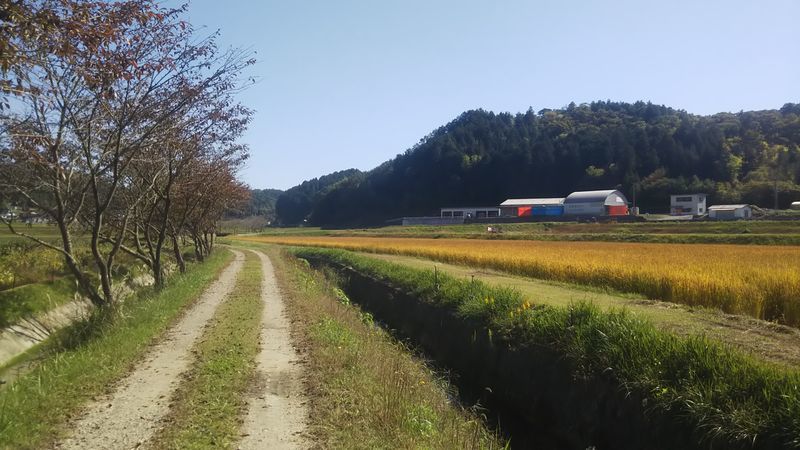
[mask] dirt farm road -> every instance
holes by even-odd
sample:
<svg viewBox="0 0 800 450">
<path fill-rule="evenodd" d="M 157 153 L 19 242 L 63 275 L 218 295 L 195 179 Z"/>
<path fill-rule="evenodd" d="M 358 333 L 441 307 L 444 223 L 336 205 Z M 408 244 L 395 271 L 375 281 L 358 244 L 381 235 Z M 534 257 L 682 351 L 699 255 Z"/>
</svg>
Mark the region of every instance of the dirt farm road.
<svg viewBox="0 0 800 450">
<path fill-rule="evenodd" d="M 219 306 L 234 289 L 237 276 L 243 267 L 245 258 L 241 251 L 231 250 L 235 255 L 234 260 L 208 288 L 180 320 L 149 353 L 141 364 L 124 378 L 109 394 L 95 400 L 85 408 L 83 414 L 68 426 L 72 434 L 57 446 L 66 449 L 126 449 L 150 447 L 149 442 L 164 424 L 163 419 L 169 414 L 171 400 L 185 372 L 191 367 L 193 360 L 192 348 Z M 260 384 L 254 388 L 248 402 L 250 410 L 244 419 L 241 448 L 264 448 L 265 443 L 271 448 L 296 448 L 302 446 L 302 432 L 305 428 L 306 412 L 303 408 L 297 357 L 291 344 L 287 320 L 283 314 L 281 296 L 276 286 L 272 267 L 266 255 L 259 254 L 264 272 L 262 283 L 262 297 L 265 304 L 261 336 L 262 351 L 257 358 Z"/>
<path fill-rule="evenodd" d="M 284 313 L 283 303 L 269 258 L 263 253 L 255 251 L 261 260 L 263 273 L 262 290 L 262 298 L 265 302 L 260 339 L 261 351 L 257 358 L 258 384 L 255 390 L 255 398 L 250 400 L 248 413 L 243 426 L 243 439 L 240 444 L 241 449 L 260 449 L 267 448 L 278 449 L 305 448 L 307 445 L 302 434 L 306 427 L 307 412 L 302 391 L 301 374 L 302 366 L 297 362 L 299 358 L 290 340 L 289 320 Z"/>
</svg>

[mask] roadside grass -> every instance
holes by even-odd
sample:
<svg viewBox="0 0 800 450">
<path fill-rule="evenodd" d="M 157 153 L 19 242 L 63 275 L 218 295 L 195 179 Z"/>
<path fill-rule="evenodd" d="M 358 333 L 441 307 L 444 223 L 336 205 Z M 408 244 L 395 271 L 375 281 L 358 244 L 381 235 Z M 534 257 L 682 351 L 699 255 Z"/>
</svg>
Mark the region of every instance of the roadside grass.
<svg viewBox="0 0 800 450">
<path fill-rule="evenodd" d="M 15 323 L 24 318 L 46 311 L 73 300 L 77 287 L 73 277 L 62 277 L 53 281 L 30 284 L 11 289 L 0 291 L 0 328 L 6 327 Z"/>
<path fill-rule="evenodd" d="M 430 369 L 405 346 L 373 323 L 371 315 L 350 304 L 346 296 L 330 279 L 321 276 L 301 261 L 283 253 L 273 259 L 278 280 L 287 301 L 287 310 L 291 316 L 296 341 L 303 342 L 308 362 L 307 381 L 310 392 L 311 409 L 310 431 L 317 448 L 439 448 L 488 449 L 505 447 L 501 439 L 488 429 L 477 413 L 454 404 L 452 389 L 445 380 Z M 279 253 L 276 248 L 262 247 L 273 255 Z"/>
<path fill-rule="evenodd" d="M 57 439 L 65 433 L 63 427 L 66 421 L 76 413 L 83 404 L 104 391 L 108 384 L 124 375 L 144 354 L 153 341 L 170 327 L 186 306 L 195 300 L 206 287 L 232 259 L 232 253 L 218 250 L 201 265 L 191 265 L 185 274 L 174 276 L 166 288 L 159 292 L 147 289 L 127 300 L 115 310 L 95 314 L 85 322 L 77 323 L 54 334 L 44 345 L 46 358 L 28 373 L 19 378 L 0 392 L 0 448 L 36 448 L 51 447 Z"/>
<path fill-rule="evenodd" d="M 707 442 L 724 447 L 729 443 L 745 444 L 755 442 L 770 448 L 800 448 L 800 372 L 757 360 L 704 337 L 680 337 L 657 329 L 649 322 L 633 317 L 624 310 L 602 311 L 591 304 L 577 303 L 561 308 L 538 305 L 527 300 L 515 289 L 491 287 L 481 282 L 461 280 L 431 271 L 424 271 L 359 256 L 347 251 L 309 248 L 295 248 L 290 251 L 299 257 L 352 267 L 361 272 L 386 281 L 420 299 L 452 310 L 465 319 L 477 320 L 495 335 L 516 346 L 543 346 L 554 349 L 576 363 L 577 376 L 585 377 L 613 375 L 624 391 L 635 392 L 644 397 L 654 409 L 668 411 L 695 424 L 698 434 Z"/>
<path fill-rule="evenodd" d="M 240 419 L 246 406 L 245 394 L 253 381 L 255 366 L 255 357 L 259 349 L 259 337 L 263 306 L 261 295 L 262 268 L 258 257 L 251 252 L 246 252 L 246 261 L 232 292 L 219 307 L 192 351 L 196 359 L 174 396 L 167 424 L 153 440 L 154 448 L 196 449 L 200 448 L 233 447 L 239 439 Z"/>
</svg>

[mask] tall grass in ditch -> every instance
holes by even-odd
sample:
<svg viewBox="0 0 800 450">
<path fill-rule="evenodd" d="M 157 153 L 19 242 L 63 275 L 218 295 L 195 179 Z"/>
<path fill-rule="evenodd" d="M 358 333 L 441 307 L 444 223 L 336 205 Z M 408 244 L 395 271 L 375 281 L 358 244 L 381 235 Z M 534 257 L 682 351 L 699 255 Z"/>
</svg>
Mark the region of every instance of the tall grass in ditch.
<svg viewBox="0 0 800 450">
<path fill-rule="evenodd" d="M 597 376 L 611 373 L 622 386 L 645 397 L 653 408 L 671 411 L 695 424 L 700 435 L 709 441 L 745 444 L 749 442 L 765 443 L 787 448 L 800 448 L 800 373 L 761 362 L 703 337 L 684 338 L 667 333 L 622 311 L 603 312 L 589 304 L 574 304 L 567 308 L 536 306 L 515 290 L 493 288 L 479 282 L 472 282 L 362 257 L 343 251 L 304 248 L 292 250 L 298 257 L 325 261 L 352 267 L 361 272 L 384 279 L 421 299 L 453 310 L 466 319 L 477 319 L 498 336 L 523 347 L 530 344 L 547 346 L 555 349 L 577 363 L 578 376 Z"/>
<path fill-rule="evenodd" d="M 449 399 L 447 382 L 437 377 L 402 344 L 396 341 L 380 328 L 373 325 L 371 316 L 350 303 L 346 295 L 335 286 L 335 274 L 323 278 L 293 258 L 274 258 L 279 282 L 286 295 L 288 311 L 306 344 L 312 418 L 309 426 L 316 445 L 321 448 L 425 448 L 496 449 L 504 446 L 475 413 L 462 410 Z"/>
<path fill-rule="evenodd" d="M 314 237 L 274 237 L 260 236 L 241 239 L 296 245 L 319 246 L 352 250 L 426 257 L 445 262 L 491 268 L 532 277 L 585 284 L 645 295 L 649 298 L 703 307 L 717 308 L 729 313 L 741 314 L 800 327 L 800 247 L 772 246 L 699 245 L 586 242 L 551 242 L 445 239 Z"/>
</svg>

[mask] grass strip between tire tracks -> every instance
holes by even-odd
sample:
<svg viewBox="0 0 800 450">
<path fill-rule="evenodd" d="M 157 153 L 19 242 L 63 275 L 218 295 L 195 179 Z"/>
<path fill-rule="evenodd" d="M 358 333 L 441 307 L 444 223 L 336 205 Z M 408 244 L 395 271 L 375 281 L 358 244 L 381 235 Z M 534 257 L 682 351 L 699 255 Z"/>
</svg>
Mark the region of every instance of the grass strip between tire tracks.
<svg viewBox="0 0 800 450">
<path fill-rule="evenodd" d="M 262 277 L 262 268 L 258 257 L 251 252 L 246 252 L 245 264 L 237 279 L 234 289 L 219 307 L 211 321 L 193 349 L 196 360 L 182 382 L 173 398 L 173 404 L 166 426 L 154 440 L 154 447 L 183 449 L 192 448 L 232 447 L 239 438 L 240 419 L 246 405 L 245 400 L 246 392 L 254 380 L 255 358 L 259 349 L 259 337 L 263 306 L 261 295 Z"/>
<path fill-rule="evenodd" d="M 195 300 L 233 258 L 232 252 L 218 250 L 202 264 L 190 265 L 186 274 L 175 276 L 161 293 L 148 288 L 139 295 L 124 302 L 116 311 L 107 312 L 105 316 L 97 314 L 85 322 L 78 323 L 56 333 L 47 344 L 52 351 L 37 367 L 0 392 L 0 448 L 41 448 L 50 446 L 64 433 L 63 426 L 83 404 L 102 392 L 111 383 L 123 376 L 145 353 L 155 338 L 167 330 L 189 303 Z"/>
</svg>

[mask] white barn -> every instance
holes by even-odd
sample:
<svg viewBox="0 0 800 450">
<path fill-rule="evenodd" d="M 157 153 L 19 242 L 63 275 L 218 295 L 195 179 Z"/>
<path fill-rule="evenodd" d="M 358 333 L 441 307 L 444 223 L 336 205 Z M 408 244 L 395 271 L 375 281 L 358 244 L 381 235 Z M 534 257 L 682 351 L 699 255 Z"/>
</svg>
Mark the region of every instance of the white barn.
<svg viewBox="0 0 800 450">
<path fill-rule="evenodd" d="M 670 215 L 701 215 L 706 214 L 706 194 L 698 193 L 698 194 L 671 195 L 670 210 Z"/>
<path fill-rule="evenodd" d="M 752 209 L 750 205 L 744 204 L 739 204 L 737 205 L 715 205 L 708 208 L 709 218 L 719 220 L 725 220 L 748 219 L 752 217 Z"/>
</svg>

